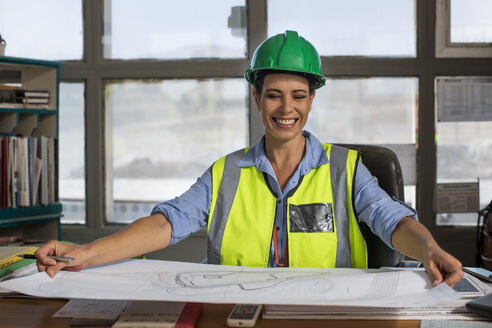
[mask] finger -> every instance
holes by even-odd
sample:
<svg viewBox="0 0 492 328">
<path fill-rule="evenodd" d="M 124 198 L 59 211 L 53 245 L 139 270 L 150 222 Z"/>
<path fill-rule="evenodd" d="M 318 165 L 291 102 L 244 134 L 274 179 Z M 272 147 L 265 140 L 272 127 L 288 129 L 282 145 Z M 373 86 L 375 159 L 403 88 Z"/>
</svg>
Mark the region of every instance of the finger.
<svg viewBox="0 0 492 328">
<path fill-rule="evenodd" d="M 56 243 L 52 242 L 50 242 L 45 245 L 37 250 L 35 253 L 35 255 L 38 261 L 41 265 L 48 266 L 53 266 L 57 264 L 55 260 L 51 258 L 47 257 L 50 255 L 55 255 L 56 251 Z"/>
<path fill-rule="evenodd" d="M 440 271 L 437 267 L 432 261 L 426 268 L 426 270 L 428 273 L 432 281 L 434 287 L 435 286 L 436 286 L 443 282 L 443 277 Z"/>
<path fill-rule="evenodd" d="M 68 265 L 63 262 L 57 262 L 57 264 L 56 265 L 47 267 L 45 271 L 51 278 L 55 276 L 58 272 L 66 266 Z"/>
<path fill-rule="evenodd" d="M 83 269 L 85 267 L 82 265 L 79 265 L 75 266 L 68 266 L 64 268 L 63 269 L 63 270 L 68 271 L 79 271 Z"/>
<path fill-rule="evenodd" d="M 454 287 L 454 285 L 460 281 L 464 276 L 464 274 L 462 270 L 458 270 L 460 271 L 454 271 L 450 273 L 446 274 L 446 276 L 444 282 L 448 284 L 450 287 Z"/>
<path fill-rule="evenodd" d="M 56 259 L 55 261 L 54 259 L 47 257 L 38 257 L 36 262 L 39 268 L 40 265 L 46 267 L 53 266 L 57 265 Z"/>
<path fill-rule="evenodd" d="M 46 269 L 47 267 L 39 262 L 38 260 L 36 263 L 36 267 L 37 266 L 39 272 L 43 272 L 47 270 Z"/>
</svg>

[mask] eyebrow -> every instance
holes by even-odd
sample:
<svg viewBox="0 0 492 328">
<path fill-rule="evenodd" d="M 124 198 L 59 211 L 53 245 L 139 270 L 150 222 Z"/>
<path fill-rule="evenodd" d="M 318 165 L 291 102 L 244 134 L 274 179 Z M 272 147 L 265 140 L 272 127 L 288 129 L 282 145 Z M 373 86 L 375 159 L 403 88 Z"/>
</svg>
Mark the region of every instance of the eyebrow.
<svg viewBox="0 0 492 328">
<path fill-rule="evenodd" d="M 264 91 L 266 92 L 270 92 L 268 91 L 282 93 L 282 91 L 278 89 L 270 88 L 266 90 Z M 294 89 L 296 90 L 292 90 L 292 92 L 301 92 L 308 93 L 308 91 L 304 89 Z"/>
</svg>

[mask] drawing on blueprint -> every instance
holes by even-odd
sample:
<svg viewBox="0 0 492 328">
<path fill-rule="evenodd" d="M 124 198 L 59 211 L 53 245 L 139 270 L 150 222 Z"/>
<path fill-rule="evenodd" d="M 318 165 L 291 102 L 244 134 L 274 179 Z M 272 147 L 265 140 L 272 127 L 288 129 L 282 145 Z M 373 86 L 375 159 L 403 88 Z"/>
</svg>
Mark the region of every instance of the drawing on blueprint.
<svg viewBox="0 0 492 328">
<path fill-rule="evenodd" d="M 49 278 L 44 272 L 0 282 L 0 289 L 11 290 L 34 296 L 91 299 L 186 301 L 190 302 L 237 303 L 290 304 L 344 304 L 394 307 L 396 300 L 404 300 L 408 306 L 430 305 L 455 297 L 452 290 L 439 289 L 432 293 L 428 293 L 431 282 L 426 272 L 402 271 L 390 271 L 353 269 L 277 268 L 270 269 L 211 265 L 149 260 L 129 260 L 113 264 L 90 268 L 77 272 L 60 271 L 54 278 Z"/>
<path fill-rule="evenodd" d="M 202 294 L 232 291 L 237 292 L 265 292 L 269 289 L 276 288 L 287 288 L 302 281 L 307 280 L 314 286 L 316 291 L 324 293 L 328 292 L 334 288 L 334 282 L 329 279 L 327 274 L 315 273 L 302 273 L 290 272 L 286 270 L 285 272 L 278 271 L 269 273 L 262 271 L 199 271 L 179 272 L 172 274 L 161 272 L 156 275 L 157 279 L 151 283 L 157 287 L 165 289 L 169 293 L 179 295 Z"/>
</svg>

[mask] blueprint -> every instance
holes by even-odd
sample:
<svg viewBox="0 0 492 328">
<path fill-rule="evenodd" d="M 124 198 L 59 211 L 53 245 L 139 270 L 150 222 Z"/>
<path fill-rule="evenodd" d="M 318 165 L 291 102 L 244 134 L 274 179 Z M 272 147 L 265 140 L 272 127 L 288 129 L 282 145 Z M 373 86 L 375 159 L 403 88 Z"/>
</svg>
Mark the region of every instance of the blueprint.
<svg viewBox="0 0 492 328">
<path fill-rule="evenodd" d="M 418 307 L 427 306 L 459 298 L 459 294 L 443 283 L 434 289 L 428 276 L 424 271 L 408 271 L 357 269 L 283 268 L 257 268 L 151 260 L 140 260 L 132 259 L 102 266 L 89 268 L 77 272 L 61 271 L 53 278 L 42 272 L 0 282 L 0 290 L 16 292 L 39 297 L 94 299 L 180 301 L 190 302 L 221 303 L 301 304 L 306 305 L 346 305 L 380 307 Z"/>
</svg>

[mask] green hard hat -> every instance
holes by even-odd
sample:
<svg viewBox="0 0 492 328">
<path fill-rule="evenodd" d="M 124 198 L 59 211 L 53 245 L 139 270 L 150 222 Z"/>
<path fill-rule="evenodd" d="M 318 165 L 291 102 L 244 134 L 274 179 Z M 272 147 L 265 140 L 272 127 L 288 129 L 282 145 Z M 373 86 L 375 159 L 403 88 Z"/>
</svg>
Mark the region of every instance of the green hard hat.
<svg viewBox="0 0 492 328">
<path fill-rule="evenodd" d="M 303 73 L 310 76 L 315 85 L 316 90 L 325 84 L 326 79 L 323 75 L 321 69 L 321 61 L 318 52 L 310 42 L 299 36 L 297 32 L 293 31 L 287 31 L 283 34 L 279 34 L 271 37 L 264 41 L 256 50 L 252 59 L 251 65 L 246 71 L 244 76 L 249 83 L 254 85 L 256 73 L 263 70 L 277 70 L 281 71 Z"/>
</svg>

